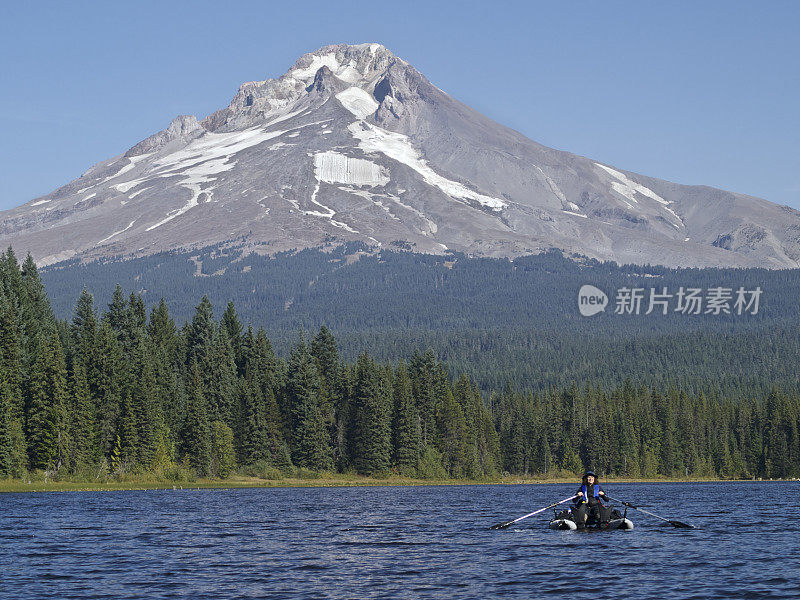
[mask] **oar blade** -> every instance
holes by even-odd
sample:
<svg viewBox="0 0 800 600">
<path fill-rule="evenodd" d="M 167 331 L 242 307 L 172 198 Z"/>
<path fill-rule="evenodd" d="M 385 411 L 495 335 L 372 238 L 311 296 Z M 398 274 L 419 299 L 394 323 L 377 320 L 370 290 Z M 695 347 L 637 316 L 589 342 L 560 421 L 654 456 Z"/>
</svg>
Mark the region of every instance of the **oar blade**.
<svg viewBox="0 0 800 600">
<path fill-rule="evenodd" d="M 669 520 L 668 522 L 672 525 L 677 528 L 694 529 L 696 529 L 696 527 L 690 524 L 689 524 L 674 520 Z"/>
<path fill-rule="evenodd" d="M 516 521 L 506 521 L 508 522 L 504 522 L 496 524 L 490 527 L 491 531 L 492 530 L 506 529 Z"/>
</svg>

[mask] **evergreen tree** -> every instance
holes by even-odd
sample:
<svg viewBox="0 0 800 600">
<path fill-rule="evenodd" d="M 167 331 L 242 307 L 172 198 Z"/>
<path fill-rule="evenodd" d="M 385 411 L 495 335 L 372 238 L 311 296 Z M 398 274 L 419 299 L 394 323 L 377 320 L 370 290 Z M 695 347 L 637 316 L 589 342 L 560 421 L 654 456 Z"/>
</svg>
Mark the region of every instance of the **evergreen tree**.
<svg viewBox="0 0 800 600">
<path fill-rule="evenodd" d="M 71 328 L 73 340 L 73 361 L 82 365 L 84 369 L 93 361 L 93 354 L 96 346 L 97 326 L 97 317 L 94 308 L 92 296 L 85 287 L 76 306 Z"/>
<path fill-rule="evenodd" d="M 213 309 L 207 296 L 204 296 L 197 307 L 193 318 L 187 332 L 186 338 L 187 356 L 187 366 L 196 360 L 201 372 L 206 372 L 211 362 L 211 357 L 214 339 L 215 327 Z"/>
<path fill-rule="evenodd" d="M 231 346 L 235 363 L 240 373 L 242 375 L 244 366 L 243 361 L 242 335 L 243 327 L 237 315 L 233 301 L 229 301 L 221 320 L 221 328 L 225 330 Z"/>
<path fill-rule="evenodd" d="M 237 370 L 233 352 L 225 328 L 220 328 L 215 330 L 214 342 L 209 359 L 210 376 L 208 380 L 207 394 L 209 406 L 209 415 L 212 420 L 219 420 L 225 422 L 231 428 L 234 424 L 234 407 L 236 395 L 236 388 Z"/>
<path fill-rule="evenodd" d="M 311 354 L 315 359 L 322 382 L 322 407 L 323 415 L 329 435 L 335 463 L 339 466 L 343 464 L 346 458 L 346 450 L 344 442 L 346 434 L 346 391 L 344 387 L 344 376 L 335 339 L 327 327 L 322 326 L 312 341 L 311 346 Z"/>
<path fill-rule="evenodd" d="M 131 397 L 138 443 L 135 454 L 136 459 L 139 464 L 147 468 L 154 464 L 161 440 L 161 433 L 164 427 L 161 402 L 158 397 L 159 388 L 156 383 L 153 360 L 149 354 L 143 339 L 135 355 L 134 372 L 134 380 Z"/>
<path fill-rule="evenodd" d="M 295 465 L 314 470 L 329 470 L 333 468 L 332 454 L 321 405 L 321 383 L 316 364 L 305 342 L 301 339 L 299 344 L 293 348 L 290 359 L 286 395 L 286 403 L 291 419 L 291 437 L 292 459 Z"/>
<path fill-rule="evenodd" d="M 420 420 L 412 393 L 411 381 L 404 362 L 399 364 L 394 380 L 394 402 L 393 437 L 394 445 L 393 462 L 400 473 L 407 476 L 414 476 L 420 456 L 421 442 Z"/>
<path fill-rule="evenodd" d="M 197 361 L 193 360 L 189 368 L 189 375 L 187 391 L 186 420 L 183 433 L 184 454 L 193 468 L 201 475 L 205 475 L 210 472 L 211 462 L 211 433 L 206 402 L 203 392 L 202 381 Z"/>
<path fill-rule="evenodd" d="M 136 470 L 140 466 L 138 462 L 138 450 L 140 445 L 139 434 L 137 419 L 137 412 L 136 399 L 132 397 L 132 390 L 126 390 L 123 395 L 120 410 L 120 416 L 118 429 L 119 451 L 119 464 L 122 469 L 126 471 Z"/>
<path fill-rule="evenodd" d="M 178 434 L 186 417 L 181 407 L 185 407 L 185 401 L 182 396 L 180 382 L 182 377 L 179 370 L 185 363 L 179 356 L 180 342 L 174 321 L 170 316 L 166 303 L 163 298 L 152 310 L 147 327 L 147 345 L 149 353 L 149 360 L 153 373 L 156 401 L 158 405 L 155 410 L 160 411 L 161 421 L 158 433 L 158 446 L 162 451 L 160 460 L 164 462 L 171 453 L 168 442 L 164 439 L 165 432 Z"/>
<path fill-rule="evenodd" d="M 117 439 L 117 422 L 122 411 L 123 396 L 126 392 L 127 382 L 127 367 L 123 359 L 121 350 L 109 321 L 105 318 L 99 327 L 97 341 L 96 362 L 88 371 L 89 386 L 94 403 L 93 412 L 97 415 L 96 434 L 99 446 L 99 455 L 109 457 Z"/>
<path fill-rule="evenodd" d="M 438 409 L 435 390 L 437 379 L 437 362 L 433 351 L 429 349 L 422 356 L 416 351 L 410 362 L 409 369 L 412 382 L 413 395 L 417 402 L 421 420 L 422 445 L 437 445 L 436 413 Z"/>
<path fill-rule="evenodd" d="M 439 372 L 435 388 L 438 410 L 436 416 L 436 423 L 438 432 L 439 448 L 444 460 L 444 465 L 449 475 L 453 477 L 463 477 L 465 473 L 467 428 L 462 409 L 456 401 L 453 395 L 443 369 Z"/>
<path fill-rule="evenodd" d="M 239 431 L 239 459 L 242 464 L 250 465 L 262 460 L 269 460 L 270 456 L 269 447 L 269 438 L 266 417 L 266 412 L 259 388 L 253 381 L 254 375 L 249 370 L 246 379 L 241 382 L 239 387 L 242 421 Z"/>
<path fill-rule="evenodd" d="M 13 419 L 22 420 L 24 413 L 24 404 L 22 395 L 23 383 L 23 370 L 21 346 L 22 335 L 17 322 L 17 313 L 13 302 L 0 294 L 0 369 L 4 374 L 7 387 L 9 416 Z"/>
<path fill-rule="evenodd" d="M 149 322 L 147 328 L 147 333 L 153 346 L 160 351 L 156 353 L 166 360 L 173 361 L 176 354 L 178 345 L 177 332 L 174 321 L 170 316 L 166 303 L 162 297 L 159 304 L 152 309 Z"/>
<path fill-rule="evenodd" d="M 68 402 L 66 378 L 66 368 L 59 338 L 55 332 L 46 340 L 34 366 L 31 378 L 31 399 L 27 422 L 27 434 L 30 466 L 34 469 L 59 469 L 67 463 L 70 453 L 69 426 L 66 406 Z"/>
<path fill-rule="evenodd" d="M 369 475 L 383 473 L 389 470 L 391 454 L 391 418 L 392 414 L 391 383 L 378 366 L 366 354 L 362 354 L 357 361 L 353 397 L 353 408 L 351 438 L 351 463 L 359 473 Z"/>
<path fill-rule="evenodd" d="M 128 319 L 128 303 L 123 291 L 121 285 L 117 284 L 113 293 L 111 302 L 108 306 L 108 309 L 104 316 L 104 321 L 108 323 L 115 335 L 119 338 L 122 336 L 122 332 L 125 330 Z"/>
<path fill-rule="evenodd" d="M 233 445 L 233 431 L 227 424 L 221 421 L 214 421 L 211 426 L 212 438 L 211 473 L 222 478 L 227 478 L 235 468 L 236 464 L 235 459 L 235 453 Z"/>
<path fill-rule="evenodd" d="M 11 422 L 11 398 L 8 389 L 8 385 L 4 376 L 4 371 L 0 367 L 0 478 L 6 478 L 11 476 L 12 470 L 12 457 Z"/>
<path fill-rule="evenodd" d="M 75 468 L 91 464 L 97 444 L 95 437 L 95 417 L 85 367 L 82 362 L 76 362 L 72 376 L 72 400 L 69 412 L 70 426 L 70 435 L 72 442 L 72 456 L 70 462 Z"/>
</svg>

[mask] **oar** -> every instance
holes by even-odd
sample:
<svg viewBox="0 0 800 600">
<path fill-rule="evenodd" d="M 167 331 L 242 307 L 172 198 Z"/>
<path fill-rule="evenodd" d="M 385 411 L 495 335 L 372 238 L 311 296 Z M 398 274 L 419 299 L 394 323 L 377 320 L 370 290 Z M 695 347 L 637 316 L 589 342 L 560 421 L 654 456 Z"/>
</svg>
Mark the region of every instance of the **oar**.
<svg viewBox="0 0 800 600">
<path fill-rule="evenodd" d="M 631 503 L 612 498 L 609 496 L 605 496 L 614 502 L 618 502 L 626 506 L 638 510 L 644 513 L 653 517 L 669 523 L 675 527 L 680 528 L 695 529 L 696 527 L 690 524 L 684 523 L 680 521 L 668 519 L 657 515 L 647 511 L 632 504 Z"/>
<path fill-rule="evenodd" d="M 500 529 L 504 529 L 522 520 L 540 513 L 545 511 L 556 506 L 572 500 L 578 496 L 574 495 L 570 497 L 545 507 L 513 520 L 496 524 L 489 528 L 495 530 Z"/>
</svg>

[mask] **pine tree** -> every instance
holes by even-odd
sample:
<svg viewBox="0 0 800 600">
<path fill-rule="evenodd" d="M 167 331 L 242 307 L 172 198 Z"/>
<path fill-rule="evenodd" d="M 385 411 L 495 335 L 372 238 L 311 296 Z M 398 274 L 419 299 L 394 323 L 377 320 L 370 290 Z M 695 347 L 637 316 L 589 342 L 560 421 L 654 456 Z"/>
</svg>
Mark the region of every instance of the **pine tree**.
<svg viewBox="0 0 800 600">
<path fill-rule="evenodd" d="M 197 360 L 198 367 L 204 372 L 210 364 L 211 355 L 214 341 L 215 325 L 212 305 L 207 296 L 203 296 L 202 300 L 196 308 L 192 321 L 188 329 L 186 337 L 187 354 L 186 359 L 188 365 Z"/>
<path fill-rule="evenodd" d="M 69 427 L 66 407 L 68 403 L 66 377 L 66 368 L 60 342 L 57 334 L 53 333 L 46 341 L 36 361 L 31 378 L 31 397 L 30 408 L 27 419 L 27 434 L 30 465 L 35 469 L 58 469 L 67 463 L 70 453 Z"/>
<path fill-rule="evenodd" d="M 70 422 L 70 436 L 72 440 L 72 451 L 71 464 L 77 468 L 92 463 L 93 455 L 97 446 L 95 438 L 95 417 L 85 368 L 82 362 L 76 362 L 73 372 L 71 385 L 72 391 L 72 400 L 69 412 Z"/>
<path fill-rule="evenodd" d="M 227 478 L 235 468 L 235 454 L 233 444 L 233 431 L 227 424 L 221 421 L 214 421 L 211 426 L 212 438 L 211 473 L 222 478 Z"/>
<path fill-rule="evenodd" d="M 108 323 L 116 336 L 120 338 L 126 326 L 128 318 L 128 303 L 123 291 L 121 285 L 117 284 L 113 293 L 111 302 L 108 306 L 108 310 L 104 315 L 103 320 Z"/>
<path fill-rule="evenodd" d="M 239 373 L 243 375 L 243 367 L 244 369 L 242 350 L 242 337 L 243 327 L 237 315 L 233 301 L 229 301 L 221 320 L 221 328 L 224 329 L 230 342 L 233 353 L 234 360 Z"/>
<path fill-rule="evenodd" d="M 236 395 L 236 389 L 237 369 L 232 348 L 225 328 L 220 328 L 215 331 L 214 344 L 209 357 L 210 374 L 207 393 L 209 408 L 209 415 L 212 420 L 220 420 L 232 427 L 234 423 L 234 407 Z"/>
<path fill-rule="evenodd" d="M 0 477 L 22 477 L 28 461 L 26 443 L 22 425 L 24 416 L 22 357 L 22 332 L 18 321 L 19 307 L 22 290 L 22 277 L 12 249 L 9 247 L 8 253 L 0 256 Z"/>
<path fill-rule="evenodd" d="M 9 418 L 22 421 L 24 415 L 23 386 L 23 370 L 21 345 L 22 335 L 17 320 L 17 313 L 13 302 L 0 294 L 0 369 L 3 373 L 6 381 L 9 406 Z"/>
<path fill-rule="evenodd" d="M 136 408 L 135 404 L 136 400 L 132 396 L 131 390 L 126 390 L 123 395 L 120 410 L 120 416 L 118 430 L 120 467 L 126 471 L 136 470 L 139 465 L 138 460 L 139 437 L 138 433 Z"/>
<path fill-rule="evenodd" d="M 346 450 L 344 442 L 346 431 L 346 404 L 343 372 L 335 339 L 327 327 L 322 326 L 312 341 L 311 346 L 311 354 L 315 358 L 322 381 L 322 409 L 325 422 L 328 430 L 335 463 L 341 466 L 345 460 Z"/>
<path fill-rule="evenodd" d="M 18 313 L 25 296 L 23 278 L 20 266 L 12 247 L 9 247 L 6 252 L 0 255 L 0 276 L 2 277 L 0 289 L 0 295 L 4 295 Z"/>
<path fill-rule="evenodd" d="M 242 418 L 238 438 L 240 462 L 245 465 L 250 465 L 262 460 L 269 460 L 269 443 L 267 431 L 265 411 L 259 388 L 253 381 L 254 374 L 249 371 L 246 378 L 239 383 L 239 392 Z"/>
<path fill-rule="evenodd" d="M 359 473 L 369 475 L 383 473 L 389 470 L 391 454 L 391 418 L 392 414 L 391 385 L 378 366 L 363 352 L 357 361 L 353 399 L 353 408 L 351 436 L 351 463 Z"/>
<path fill-rule="evenodd" d="M 298 466 L 319 471 L 331 470 L 333 466 L 332 454 L 321 405 L 321 383 L 315 362 L 302 338 L 299 344 L 293 348 L 290 360 L 286 396 L 286 405 L 291 418 L 291 438 L 292 460 Z"/>
<path fill-rule="evenodd" d="M 153 346 L 161 351 L 156 353 L 166 360 L 173 361 L 177 351 L 178 340 L 177 339 L 177 332 L 174 321 L 170 316 L 166 303 L 162 297 L 159 304 L 152 309 L 149 322 L 147 328 L 147 333 Z"/>
<path fill-rule="evenodd" d="M 161 441 L 160 435 L 164 426 L 161 403 L 158 397 L 158 387 L 156 383 L 154 365 L 143 339 L 135 355 L 134 372 L 134 382 L 132 386 L 132 401 L 135 420 L 136 435 L 138 442 L 135 454 L 137 462 L 145 468 L 149 468 L 154 464 L 159 445 Z"/>
<path fill-rule="evenodd" d="M 451 390 L 444 370 L 440 369 L 435 387 L 436 400 L 438 408 L 436 415 L 436 423 L 438 432 L 439 448 L 444 460 L 444 465 L 451 477 L 463 477 L 465 473 L 466 455 L 467 425 L 461 407 L 456 401 Z"/>
<path fill-rule="evenodd" d="M 12 444 L 10 428 L 11 426 L 11 398 L 9 393 L 4 371 L 0 367 L 0 478 L 6 478 L 11 476 L 12 470 Z"/>
<path fill-rule="evenodd" d="M 411 381 L 404 362 L 399 364 L 394 380 L 394 403 L 393 436 L 394 446 L 393 461 L 400 474 L 414 477 L 420 456 L 421 444 L 420 420 L 412 393 Z"/>
<path fill-rule="evenodd" d="M 180 382 L 182 378 L 179 370 L 185 362 L 179 358 L 180 343 L 174 321 L 170 316 L 166 303 L 162 298 L 157 306 L 152 309 L 147 329 L 148 351 L 150 356 L 149 361 L 153 371 L 155 394 L 157 405 L 156 410 L 160 412 L 162 422 L 158 432 L 158 446 L 161 450 L 160 459 L 163 464 L 172 455 L 170 447 L 175 440 L 165 441 L 165 431 L 176 433 L 181 430 L 185 417 L 182 408 L 186 404 L 182 396 Z"/>
<path fill-rule="evenodd" d="M 97 332 L 97 317 L 94 308 L 92 296 L 85 287 L 75 308 L 75 315 L 71 326 L 74 352 L 73 362 L 82 364 L 85 369 L 93 360 L 93 353 L 95 349 Z"/>
<path fill-rule="evenodd" d="M 202 381 L 197 361 L 193 360 L 189 368 L 189 379 L 187 383 L 186 420 L 182 437 L 183 441 L 184 454 L 188 459 L 190 464 L 199 474 L 204 475 L 209 473 L 211 460 L 211 438 L 210 425 L 205 397 L 204 398 Z"/>
<path fill-rule="evenodd" d="M 55 322 L 49 301 L 37 269 L 32 257 L 28 254 L 21 268 L 19 277 L 14 284 L 19 286 L 19 305 L 18 320 L 21 333 L 20 344 L 22 368 L 22 397 L 30 400 L 34 394 L 33 383 L 34 366 L 39 358 L 39 354 L 48 341 L 52 332 L 55 328 Z M 22 418 L 27 429 L 27 415 Z"/>
<path fill-rule="evenodd" d="M 91 395 L 94 401 L 93 413 L 97 415 L 96 430 L 100 456 L 110 456 L 117 440 L 117 422 L 121 413 L 123 398 L 127 385 L 127 367 L 123 359 L 121 350 L 109 321 L 104 319 L 99 327 L 95 354 L 97 363 L 89 369 L 87 373 Z"/>
<path fill-rule="evenodd" d="M 417 402 L 421 420 L 422 445 L 437 445 L 436 413 L 438 409 L 435 390 L 437 377 L 437 364 L 435 356 L 432 350 L 427 350 L 423 356 L 416 351 L 410 362 L 409 369 L 412 382 L 413 395 Z"/>
</svg>

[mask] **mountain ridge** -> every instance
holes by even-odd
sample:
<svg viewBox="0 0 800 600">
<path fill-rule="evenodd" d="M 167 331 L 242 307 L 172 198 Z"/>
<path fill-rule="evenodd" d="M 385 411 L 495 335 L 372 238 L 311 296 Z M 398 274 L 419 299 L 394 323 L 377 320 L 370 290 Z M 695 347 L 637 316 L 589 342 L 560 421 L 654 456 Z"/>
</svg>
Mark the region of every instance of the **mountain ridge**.
<svg viewBox="0 0 800 600">
<path fill-rule="evenodd" d="M 788 268 L 800 267 L 800 213 L 757 198 L 704 186 L 686 186 L 642 175 L 542 145 L 468 107 L 430 83 L 423 74 L 379 44 L 339 45 L 302 55 L 280 78 L 242 83 L 229 105 L 199 120 L 193 115 L 179 115 L 165 128 L 117 156 L 97 164 L 79 178 L 45 196 L 1 214 L 0 243 L 33 253 L 42 266 L 74 257 L 142 256 L 163 250 L 194 248 L 242 237 L 266 252 L 317 246 L 327 240 L 362 241 L 383 248 L 400 241 L 421 252 L 440 253 L 450 249 L 478 256 L 518 256 L 558 248 L 568 253 L 625 263 L 696 267 L 717 266 Z"/>
</svg>

